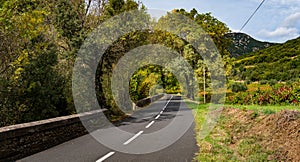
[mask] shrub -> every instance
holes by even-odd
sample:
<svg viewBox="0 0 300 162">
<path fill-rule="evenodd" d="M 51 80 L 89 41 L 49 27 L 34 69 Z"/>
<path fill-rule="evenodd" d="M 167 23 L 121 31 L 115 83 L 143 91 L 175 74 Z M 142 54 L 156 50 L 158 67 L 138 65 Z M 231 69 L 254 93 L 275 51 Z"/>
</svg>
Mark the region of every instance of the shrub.
<svg viewBox="0 0 300 162">
<path fill-rule="evenodd" d="M 277 81 L 278 80 L 272 79 L 267 83 L 271 86 L 273 86 L 277 84 L 279 82 Z"/>
<path fill-rule="evenodd" d="M 294 86 L 289 86 L 285 85 L 277 88 L 273 88 L 272 90 L 264 90 L 264 91 L 259 89 L 255 91 L 251 92 L 239 92 L 233 95 L 227 97 L 227 103 L 232 104 L 249 105 L 253 104 L 260 105 L 299 105 L 300 101 L 300 86 L 297 84 L 292 85 Z"/>
<path fill-rule="evenodd" d="M 247 85 L 251 84 L 252 83 L 251 80 L 246 80 L 245 83 Z"/>
<path fill-rule="evenodd" d="M 294 82 L 292 80 L 288 80 L 286 83 L 286 85 L 292 85 Z"/>
<path fill-rule="evenodd" d="M 243 83 L 239 83 L 236 82 L 232 83 L 229 85 L 229 88 L 233 91 L 231 92 L 236 92 L 234 93 L 239 92 L 244 92 L 248 90 L 247 86 Z"/>
<path fill-rule="evenodd" d="M 268 81 L 266 80 L 263 80 L 259 81 L 260 86 L 261 85 L 264 85 L 268 83 Z"/>
</svg>

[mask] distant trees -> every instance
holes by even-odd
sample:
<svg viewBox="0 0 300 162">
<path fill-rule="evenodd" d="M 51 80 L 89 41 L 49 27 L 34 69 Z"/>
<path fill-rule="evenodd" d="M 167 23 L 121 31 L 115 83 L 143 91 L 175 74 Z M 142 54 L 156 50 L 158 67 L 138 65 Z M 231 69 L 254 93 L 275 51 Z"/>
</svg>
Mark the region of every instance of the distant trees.
<svg viewBox="0 0 300 162">
<path fill-rule="evenodd" d="M 232 92 L 236 93 L 237 92 L 243 92 L 247 91 L 248 88 L 246 87 L 248 86 L 243 83 L 233 82 L 235 83 L 231 83 L 229 86 L 229 88 L 230 88 Z"/>
<path fill-rule="evenodd" d="M 180 86 L 177 80 L 174 75 L 162 67 L 160 66 L 150 65 L 145 67 L 144 67 L 139 70 L 131 77 L 130 86 L 130 93 L 132 100 L 136 102 L 137 101 L 142 99 L 148 97 L 151 91 L 151 89 L 155 86 L 160 85 L 162 91 L 163 93 L 163 89 L 166 93 L 180 93 Z"/>
<path fill-rule="evenodd" d="M 239 58 L 235 62 L 235 67 L 232 73 L 231 78 L 239 80 L 243 80 L 247 79 L 252 81 L 267 80 L 287 81 L 292 80 L 297 80 L 300 76 L 300 59 L 299 54 L 300 56 L 300 50 L 299 46 L 300 42 L 300 38 L 291 40 L 283 44 L 275 45 L 265 49 L 245 55 Z"/>
</svg>

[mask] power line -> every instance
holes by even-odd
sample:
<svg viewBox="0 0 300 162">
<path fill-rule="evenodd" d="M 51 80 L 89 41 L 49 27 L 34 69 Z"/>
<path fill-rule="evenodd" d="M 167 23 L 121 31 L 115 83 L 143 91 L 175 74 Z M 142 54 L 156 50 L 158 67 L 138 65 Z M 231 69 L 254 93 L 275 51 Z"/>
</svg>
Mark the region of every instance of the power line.
<svg viewBox="0 0 300 162">
<path fill-rule="evenodd" d="M 266 0 L 263 0 L 254 12 L 245 23 L 240 30 L 241 32 L 243 30 L 245 26 L 246 26 L 256 13 L 261 7 L 264 3 Z"/>
</svg>

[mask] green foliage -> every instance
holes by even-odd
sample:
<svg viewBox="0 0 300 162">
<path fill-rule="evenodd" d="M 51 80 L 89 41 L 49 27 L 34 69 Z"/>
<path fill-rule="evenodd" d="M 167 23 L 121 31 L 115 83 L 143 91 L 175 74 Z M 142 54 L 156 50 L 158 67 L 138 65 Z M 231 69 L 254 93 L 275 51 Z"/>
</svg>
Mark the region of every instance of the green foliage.
<svg viewBox="0 0 300 162">
<path fill-rule="evenodd" d="M 231 90 L 231 91 L 236 93 L 237 92 L 244 92 L 248 90 L 247 86 L 243 83 L 233 82 L 235 83 L 231 83 L 229 86 L 229 87 Z"/>
<path fill-rule="evenodd" d="M 261 89 L 251 92 L 241 92 L 228 96 L 226 102 L 229 104 L 251 105 L 299 105 L 300 101 L 299 94 L 299 83 L 294 83 L 294 84 L 290 86 L 286 85 L 282 85 L 279 87 L 273 87 L 273 89 L 269 90 L 262 91 Z"/>
<path fill-rule="evenodd" d="M 43 24 L 44 19 L 47 14 L 47 12 L 38 7 L 38 3 L 34 1 L 21 1 L 13 0 L 11 1 L 5 1 L 0 11 L 0 37 L 1 41 L 0 48 L 0 56 L 1 54 L 0 63 L 0 75 L 8 79 L 9 77 L 14 71 L 13 63 L 18 64 L 26 62 L 28 56 L 28 52 L 26 46 L 30 41 L 36 37 L 45 30 L 49 27 Z"/>
<path fill-rule="evenodd" d="M 44 40 L 36 40 L 32 45 L 31 55 L 25 64 L 21 64 L 17 66 L 17 71 L 13 78 L 11 78 L 8 82 L 3 84 L 7 87 L 2 87 L 3 90 L 0 95 L 2 100 L 1 109 L 2 119 L 4 119 L 0 125 L 1 126 L 5 126 L 6 124 L 10 124 L 26 122 L 39 120 L 54 117 L 61 115 L 65 115 L 70 113 L 67 109 L 67 103 L 63 95 L 64 83 L 64 78 L 54 70 L 54 67 L 57 63 L 56 47 L 50 44 L 45 46 L 40 46 L 41 41 L 44 42 Z M 12 119 L 14 122 L 5 123 Z M 10 114 L 11 110 L 15 113 Z M 35 47 L 40 45 L 39 49 Z"/>
<path fill-rule="evenodd" d="M 87 1 L 81 0 L 70 1 L 66 0 L 49 1 L 23 0 L 3 0 L 0 4 L 0 107 L 1 126 L 43 119 L 75 113 L 72 95 L 72 71 L 77 52 L 86 38 L 88 33 L 97 27 L 102 22 L 120 13 L 140 8 L 140 15 L 134 20 L 137 24 L 147 27 L 151 24 L 150 17 L 145 11 L 145 7 L 132 0 L 91 0 Z M 189 44 L 184 40 L 168 32 L 157 30 L 147 30 L 124 35 L 111 45 L 104 55 L 98 66 L 96 86 L 98 100 L 101 106 L 109 109 L 112 115 L 124 115 L 116 105 L 110 89 L 112 72 L 119 59 L 127 52 L 137 47 L 149 44 L 160 44 L 176 51 L 184 57 L 196 72 L 201 85 L 202 80 L 204 64 L 200 54 Z M 135 101 L 148 96 L 152 87 L 159 85 L 168 93 L 177 93 L 182 91 L 178 81 L 171 72 L 158 66 L 150 66 L 139 69 L 131 78 L 130 87 L 131 98 Z M 228 72 L 231 68 L 229 54 L 226 49 L 230 42 L 223 36 L 230 31 L 225 24 L 213 17 L 210 13 L 200 14 L 194 9 L 189 12 L 183 10 L 175 11 L 188 16 L 207 31 L 213 39 L 221 53 Z M 162 17 L 157 25 L 168 25 L 167 17 Z M 196 83 L 187 83 L 189 91 L 193 92 Z M 192 41 L 198 37 L 194 32 L 187 35 Z M 173 63 L 184 71 L 187 67 L 180 66 L 179 61 Z M 182 72 L 180 75 L 184 76 L 188 80 L 190 76 Z M 205 51 L 205 47 L 201 47 L 200 51 Z M 212 74 L 207 73 L 207 78 Z M 192 92 L 188 97 L 193 97 Z M 171 12 L 166 16 L 172 16 Z M 181 29 L 186 31 L 191 29 Z"/>
<path fill-rule="evenodd" d="M 182 14 L 190 18 L 195 21 L 198 25 L 200 25 L 205 32 L 212 38 L 214 43 L 218 49 L 218 50 L 221 55 L 223 60 L 222 60 L 225 66 L 226 71 L 226 75 L 229 75 L 233 65 L 231 60 L 229 56 L 230 55 L 227 49 L 230 45 L 232 41 L 226 37 L 225 36 L 226 34 L 230 32 L 230 30 L 227 26 L 227 25 L 211 15 L 211 13 L 206 13 L 200 14 L 196 9 L 192 9 L 189 13 L 183 9 L 174 9 L 173 12 Z M 184 31 L 188 29 L 186 29 L 181 30 Z M 194 37 L 196 36 L 192 36 L 190 37 Z"/>
<path fill-rule="evenodd" d="M 236 67 L 232 71 L 232 78 L 236 80 L 249 80 L 254 81 L 265 80 L 269 80 L 286 81 L 298 79 L 300 76 L 300 38 L 292 40 L 285 42 L 287 43 L 272 46 L 268 48 L 251 53 L 238 58 L 234 63 Z"/>
<path fill-rule="evenodd" d="M 173 74 L 159 66 L 150 65 L 140 69 L 131 77 L 130 86 L 130 95 L 133 101 L 137 101 L 150 96 L 150 90 L 153 86 L 158 85 L 162 85 L 162 87 L 166 92 L 167 93 L 180 93 L 180 88 L 179 84 L 177 80 Z"/>
<path fill-rule="evenodd" d="M 118 109 L 112 101 L 113 100 L 112 96 L 109 92 L 110 82 L 109 78 L 110 78 L 115 64 L 124 54 L 132 49 L 143 45 L 152 44 L 159 44 L 168 47 L 173 50 L 176 51 L 182 55 L 196 72 L 199 80 L 199 84 L 201 84 L 203 73 L 203 62 L 200 53 L 197 53 L 195 49 L 188 42 L 169 32 L 160 31 L 169 26 L 175 25 L 176 21 L 171 21 L 175 14 L 170 13 L 169 12 L 166 16 L 159 19 L 157 24 L 154 24 L 153 31 L 147 30 L 149 31 L 131 33 L 121 38 L 112 45 L 108 51 L 107 49 L 99 69 L 98 70 L 97 78 L 99 78 L 98 97 L 98 101 L 104 101 L 103 105 L 112 109 L 116 114 L 119 113 Z M 162 69 L 162 72 L 152 71 L 154 73 L 161 73 L 161 74 L 157 82 L 153 81 L 149 82 L 147 78 L 150 75 L 147 73 L 141 74 L 147 70 L 143 69 L 133 76 L 131 83 L 131 98 L 135 101 L 148 95 L 148 90 L 154 85 L 161 84 L 167 92 L 174 93 L 179 92 L 179 86 L 175 78 Z M 225 44 L 225 40 L 223 37 L 224 33 L 229 30 L 225 25 L 209 14 L 197 14 L 197 22 L 210 31 L 211 36 L 214 36 L 215 40 L 218 44 L 219 49 L 222 49 Z M 187 83 L 188 97 L 193 98 L 194 94 L 192 93 L 196 83 Z M 225 64 L 229 65 L 227 59 L 228 53 L 224 49 L 221 54 L 222 54 Z M 196 35 L 195 33 L 191 33 L 187 36 L 192 40 L 194 40 Z M 182 67 L 179 62 L 172 63 L 179 66 L 176 66 L 184 71 L 186 67 Z M 181 75 L 187 78 L 186 80 L 192 79 L 183 72 L 182 74 L 176 74 Z M 205 19 L 212 26 L 206 25 L 201 21 Z M 152 52 L 158 55 L 158 57 L 152 59 L 158 59 L 160 58 L 157 52 L 153 50 Z M 141 17 L 148 18 L 146 14 L 141 13 Z M 202 52 L 207 47 L 205 47 L 201 49 Z M 193 30 L 185 28 L 184 30 Z M 209 72 L 207 75 L 209 79 Z M 208 57 L 214 57 L 213 55 Z"/>
<path fill-rule="evenodd" d="M 246 80 L 245 83 L 246 85 L 251 84 L 251 81 L 250 80 Z"/>
<path fill-rule="evenodd" d="M 243 33 L 229 33 L 225 35 L 228 39 L 232 40 L 232 42 L 230 46 L 229 45 L 228 50 L 230 53 L 231 57 L 233 57 L 237 58 L 243 55 L 260 50 L 261 50 L 277 44 L 266 42 L 262 42 L 254 39 L 248 35 Z"/>
<path fill-rule="evenodd" d="M 269 80 L 268 84 L 271 86 L 275 86 L 278 82 L 278 81 L 274 79 L 270 79 L 272 80 Z"/>
<path fill-rule="evenodd" d="M 268 83 L 268 81 L 266 80 L 260 80 L 259 83 L 260 85 L 264 85 Z"/>
<path fill-rule="evenodd" d="M 60 31 L 59 26 L 53 23 L 57 15 L 51 9 L 54 4 L 49 2 L 46 6 L 43 1 L 24 1 L 15 0 L 11 1 L 7 1 L 1 6 L 0 13 L 1 17 L 0 22 L 0 31 L 3 41 L 0 53 L 1 53 L 1 62 L 5 65 L 1 67 L 0 74 L 1 85 L 0 98 L 1 126 L 39 120 L 54 117 L 71 114 L 75 112 L 71 98 L 71 94 L 68 90 L 70 83 L 66 77 L 65 73 L 71 73 L 66 69 L 60 69 L 59 63 L 64 62 L 60 57 L 65 53 L 69 53 L 70 50 L 63 48 L 62 42 L 76 42 L 73 38 L 68 37 L 61 39 L 60 35 L 55 31 Z M 61 13 L 68 8 L 63 9 L 58 7 L 57 10 L 61 9 Z M 72 24 L 75 29 L 75 24 Z"/>
<path fill-rule="evenodd" d="M 58 0 L 53 7 L 53 10 L 54 24 L 56 28 L 62 37 L 66 38 L 68 46 L 67 48 L 71 51 L 72 50 L 79 49 L 82 43 L 83 39 L 83 31 L 84 25 L 83 27 L 84 20 L 83 16 L 84 12 L 84 4 L 80 3 L 79 4 L 72 2 L 68 0 Z"/>
</svg>

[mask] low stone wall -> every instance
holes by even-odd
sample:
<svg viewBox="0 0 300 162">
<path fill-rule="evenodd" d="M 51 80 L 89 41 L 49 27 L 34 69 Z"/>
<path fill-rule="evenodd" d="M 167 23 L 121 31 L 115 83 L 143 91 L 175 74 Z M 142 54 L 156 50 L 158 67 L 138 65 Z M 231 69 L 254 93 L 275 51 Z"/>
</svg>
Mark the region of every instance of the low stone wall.
<svg viewBox="0 0 300 162">
<path fill-rule="evenodd" d="M 84 126 L 82 125 L 81 120 L 92 120 L 101 113 L 106 113 L 109 111 L 103 110 L 94 111 L 80 114 L 54 118 L 46 120 L 38 121 L 34 122 L 15 125 L 0 128 L 0 161 L 13 161 L 33 154 L 47 149 L 72 139 L 79 137 L 88 133 Z"/>
<path fill-rule="evenodd" d="M 152 102 L 154 102 L 158 100 L 164 96 L 164 94 L 160 94 L 150 97 L 140 100 L 136 103 L 136 106 L 141 107 L 147 106 L 148 105 Z"/>
</svg>

